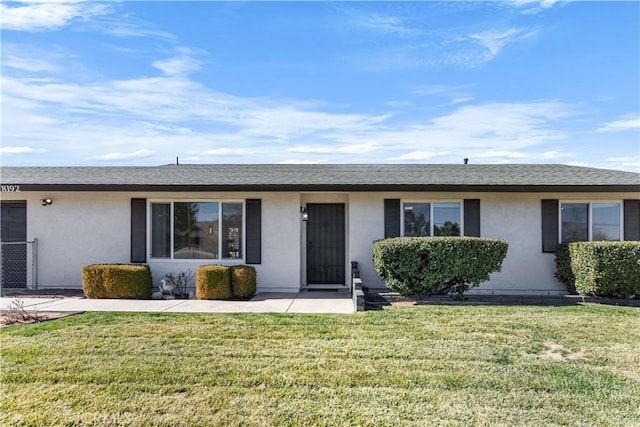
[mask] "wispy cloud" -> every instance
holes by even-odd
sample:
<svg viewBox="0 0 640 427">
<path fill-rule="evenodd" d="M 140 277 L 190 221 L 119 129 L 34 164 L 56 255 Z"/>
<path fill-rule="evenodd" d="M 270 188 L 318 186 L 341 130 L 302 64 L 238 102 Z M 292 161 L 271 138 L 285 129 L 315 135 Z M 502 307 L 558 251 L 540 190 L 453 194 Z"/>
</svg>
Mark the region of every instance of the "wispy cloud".
<svg viewBox="0 0 640 427">
<path fill-rule="evenodd" d="M 39 153 L 43 153 L 49 150 L 41 148 L 36 148 L 25 146 L 5 146 L 0 148 L 0 153 L 5 154 L 24 154 Z"/>
<path fill-rule="evenodd" d="M 258 151 L 254 150 L 250 150 L 242 148 L 219 148 L 215 149 L 211 149 L 202 151 L 198 151 L 194 150 L 188 152 L 191 154 L 197 154 L 203 156 L 226 156 L 230 157 L 237 156 L 242 156 L 255 154 Z"/>
<path fill-rule="evenodd" d="M 133 152 L 129 152 L 125 153 L 121 152 L 117 152 L 104 154 L 91 156 L 91 159 L 107 161 L 133 160 L 138 159 L 147 158 L 154 154 L 152 151 L 146 149 L 142 149 Z"/>
<path fill-rule="evenodd" d="M 640 116 L 634 116 L 632 113 L 631 115 L 627 115 L 620 119 L 602 124 L 602 125 L 595 130 L 598 132 L 614 132 L 625 131 L 635 129 L 640 129 Z"/>
<path fill-rule="evenodd" d="M 484 162 L 495 163 L 506 163 L 526 161 L 529 162 L 547 162 L 551 160 L 556 161 L 570 156 L 570 154 L 556 150 L 544 151 L 545 152 L 531 151 L 495 150 L 488 150 L 490 151 L 478 152 L 471 152 L 470 157 L 473 159 L 480 159 Z"/>
<path fill-rule="evenodd" d="M 162 71 L 165 75 L 172 76 L 177 76 L 186 75 L 198 70 L 201 68 L 201 62 L 193 57 L 195 55 L 204 53 L 204 51 L 186 47 L 178 47 L 177 49 L 178 55 L 164 60 L 159 60 L 152 63 L 153 67 Z"/>
<path fill-rule="evenodd" d="M 51 73 L 56 73 L 62 69 L 60 63 L 63 57 L 62 54 L 38 48 L 31 45 L 17 45 L 13 43 L 3 43 L 2 48 L 2 67 L 10 68 L 15 70 L 33 73 L 40 73 L 44 72 Z"/>
<path fill-rule="evenodd" d="M 335 153 L 348 154 L 354 154 L 367 153 L 381 149 L 376 143 L 366 142 L 365 143 L 348 145 L 316 145 L 310 146 L 308 145 L 292 147 L 286 150 L 290 152 L 304 153 L 327 154 Z"/>
<path fill-rule="evenodd" d="M 452 154 L 452 152 L 448 151 L 433 152 L 427 151 L 412 151 L 402 155 L 394 157 L 389 157 L 388 160 L 395 161 L 426 161 L 431 160 L 437 157 L 443 157 L 448 156 Z"/>
<path fill-rule="evenodd" d="M 363 28 L 379 32 L 405 37 L 414 37 L 423 33 L 423 31 L 412 27 L 406 23 L 403 19 L 397 16 L 374 14 L 358 16 L 353 22 L 360 27 Z"/>
<path fill-rule="evenodd" d="M 563 5 L 573 0 L 507 0 L 505 1 L 503 0 L 504 4 L 513 7 L 521 8 L 522 9 L 521 13 L 525 15 L 530 15 L 539 13 L 556 5 Z"/>
<path fill-rule="evenodd" d="M 452 34 L 448 32 L 431 35 L 430 40 L 420 40 L 419 38 L 411 43 L 382 48 L 376 52 L 368 52 L 357 59 L 368 69 L 378 71 L 400 69 L 425 68 L 443 66 L 463 67 L 470 68 L 477 67 L 493 60 L 507 47 L 539 35 L 539 29 L 513 28 L 496 29 L 467 33 Z"/>
<path fill-rule="evenodd" d="M 3 30 L 12 30 L 33 32 L 42 31 L 50 31 L 60 29 L 75 20 L 85 20 L 95 16 L 104 15 L 111 12 L 111 8 L 109 4 L 89 2 L 85 3 L 77 2 L 58 2 L 22 2 L 15 6 L 8 6 L 5 4 L 0 4 L 0 12 L 1 22 Z"/>
<path fill-rule="evenodd" d="M 285 160 L 276 162 L 279 164 L 319 164 L 326 163 L 330 160 L 328 159 L 321 159 L 313 160 L 303 159 L 305 160 L 299 159 L 289 159 Z"/>
<path fill-rule="evenodd" d="M 530 157 L 530 155 L 526 153 L 515 151 L 506 150 L 494 151 L 493 150 L 475 154 L 474 157 L 481 158 L 499 158 L 520 159 Z"/>
<path fill-rule="evenodd" d="M 488 62 L 495 58 L 505 46 L 524 39 L 534 37 L 539 32 L 536 30 L 527 30 L 512 28 L 500 31 L 492 30 L 478 33 L 470 34 L 469 39 L 481 46 L 485 49 L 483 54 L 477 59 L 481 62 Z"/>
</svg>

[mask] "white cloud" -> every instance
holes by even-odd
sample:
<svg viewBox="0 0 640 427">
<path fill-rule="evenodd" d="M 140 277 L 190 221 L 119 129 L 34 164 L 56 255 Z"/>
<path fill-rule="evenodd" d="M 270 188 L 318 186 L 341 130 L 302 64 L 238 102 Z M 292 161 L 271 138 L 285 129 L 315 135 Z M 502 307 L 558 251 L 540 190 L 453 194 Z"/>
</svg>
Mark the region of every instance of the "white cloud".
<svg viewBox="0 0 640 427">
<path fill-rule="evenodd" d="M 451 100 L 451 104 L 460 104 L 469 102 L 473 100 L 475 98 L 469 97 L 462 97 L 460 98 L 455 98 Z"/>
<path fill-rule="evenodd" d="M 512 28 L 502 31 L 496 31 L 492 30 L 479 33 L 471 34 L 468 38 L 483 47 L 486 51 L 481 55 L 482 62 L 487 62 L 495 58 L 506 45 L 534 36 L 539 32 L 535 30 L 526 31 L 521 29 Z"/>
<path fill-rule="evenodd" d="M 89 157 L 96 160 L 116 161 L 119 160 L 131 160 L 144 158 L 149 157 L 154 153 L 151 151 L 146 149 L 143 149 L 127 153 L 117 152 L 99 155 L 96 155 Z"/>
<path fill-rule="evenodd" d="M 105 4 L 95 3 L 53 2 L 24 2 L 17 6 L 10 7 L 0 3 L 0 17 L 3 30 L 8 30 L 27 31 L 31 32 L 56 30 L 65 26 L 75 19 L 86 19 L 96 16 L 110 13 L 110 6 Z"/>
<path fill-rule="evenodd" d="M 423 40 L 420 39 L 410 44 L 397 45 L 382 48 L 376 52 L 369 52 L 356 59 L 367 69 L 374 70 L 407 69 L 440 66 L 469 67 L 476 67 L 491 61 L 500 54 L 506 47 L 536 36 L 539 32 L 539 29 L 514 28 L 492 29 L 468 33 L 457 33 L 447 32 L 440 34 L 430 34 L 431 38 Z M 424 95 L 440 94 L 438 85 L 427 85 L 426 90 L 422 91 Z"/>
<path fill-rule="evenodd" d="M 389 160 L 396 161 L 423 161 L 430 160 L 436 157 L 441 157 L 450 155 L 452 153 L 448 151 L 435 152 L 423 151 L 414 151 L 395 157 L 390 157 Z"/>
<path fill-rule="evenodd" d="M 395 16 L 376 14 L 371 15 L 363 16 L 358 17 L 354 22 L 358 26 L 368 29 L 388 34 L 391 34 L 403 37 L 413 37 L 422 34 L 422 31 L 406 25 L 402 18 Z"/>
<path fill-rule="evenodd" d="M 605 123 L 595 130 L 598 132 L 614 132 L 630 130 L 635 129 L 640 129 L 640 116 L 627 115 L 627 116 L 615 121 Z"/>
<path fill-rule="evenodd" d="M 407 101 L 400 101 L 396 100 L 394 101 L 389 101 L 385 104 L 388 106 L 392 108 L 400 108 L 407 107 L 411 105 L 411 102 Z"/>
<path fill-rule="evenodd" d="M 198 70 L 201 68 L 201 62 L 192 57 L 195 54 L 204 52 L 202 51 L 185 47 L 181 47 L 177 49 L 179 54 L 180 55 L 163 60 L 159 60 L 152 63 L 152 66 L 160 70 L 165 74 L 169 76 L 177 76 L 186 75 Z"/>
<path fill-rule="evenodd" d="M 56 62 L 43 58 L 40 54 L 35 54 L 27 56 L 20 54 L 18 54 L 11 49 L 11 51 L 7 52 L 9 47 L 5 46 L 3 49 L 2 62 L 3 67 L 13 68 L 14 69 L 33 73 L 44 72 L 57 72 L 60 70 L 60 66 Z"/>
<path fill-rule="evenodd" d="M 46 149 L 29 147 L 25 146 L 6 146 L 4 147 L 0 147 L 0 153 L 5 154 L 24 154 L 39 153 L 43 153 L 49 151 Z"/>
<path fill-rule="evenodd" d="M 632 171 L 640 172 L 640 152 L 637 156 L 626 156 L 606 158 L 605 161 L 604 167 L 611 169 L 627 170 Z"/>
<path fill-rule="evenodd" d="M 474 157 L 481 158 L 501 158 L 518 159 L 530 157 L 530 155 L 525 153 L 516 151 L 503 150 L 501 151 L 490 151 L 479 153 L 474 155 Z"/>
<path fill-rule="evenodd" d="M 551 150 L 553 151 L 548 151 L 541 153 L 538 157 L 537 155 L 538 158 L 547 160 L 548 159 L 555 160 L 557 159 L 569 157 L 569 154 L 556 151 Z"/>
<path fill-rule="evenodd" d="M 217 149 L 212 149 L 201 151 L 190 151 L 191 154 L 199 154 L 203 156 L 240 156 L 254 154 L 257 152 L 254 150 L 250 150 L 239 148 L 219 148 Z"/>
<path fill-rule="evenodd" d="M 305 159 L 306 160 L 294 159 L 289 159 L 277 162 L 279 164 L 317 164 L 326 163 L 330 160 L 328 159 L 311 160 Z"/>
<path fill-rule="evenodd" d="M 553 150 L 543 152 L 529 151 L 497 150 L 488 150 L 490 151 L 478 152 L 474 152 L 469 156 L 473 159 L 481 159 L 494 163 L 509 163 L 522 161 L 531 162 L 541 162 L 545 163 L 549 160 L 559 160 L 557 159 L 568 157 L 569 154 Z"/>
<path fill-rule="evenodd" d="M 295 146 L 287 149 L 286 151 L 302 153 L 313 153 L 328 154 L 332 153 L 351 154 L 355 154 L 372 152 L 380 149 L 381 148 L 374 143 L 367 142 L 360 144 L 347 145 L 339 146 L 331 145 Z"/>
</svg>

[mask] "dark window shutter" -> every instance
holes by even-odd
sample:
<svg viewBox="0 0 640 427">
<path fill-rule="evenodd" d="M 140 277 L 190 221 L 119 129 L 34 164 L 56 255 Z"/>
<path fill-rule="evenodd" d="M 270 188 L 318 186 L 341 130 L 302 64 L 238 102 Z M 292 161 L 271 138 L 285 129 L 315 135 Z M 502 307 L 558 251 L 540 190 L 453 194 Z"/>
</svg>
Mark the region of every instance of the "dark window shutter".
<svg viewBox="0 0 640 427">
<path fill-rule="evenodd" d="M 147 204 L 146 199 L 131 199 L 131 263 L 146 263 L 146 219 L 147 221 L 146 208 Z"/>
<path fill-rule="evenodd" d="M 246 262 L 248 264 L 261 264 L 261 199 L 246 199 Z"/>
<path fill-rule="evenodd" d="M 624 240 L 629 241 L 640 241 L 640 200 L 624 200 Z"/>
<path fill-rule="evenodd" d="M 480 228 L 480 199 L 464 199 L 464 235 L 472 237 L 481 237 Z"/>
<path fill-rule="evenodd" d="M 400 236 L 400 199 L 384 199 L 384 234 L 385 238 L 398 237 Z"/>
<path fill-rule="evenodd" d="M 554 252 L 559 242 L 559 201 L 554 199 L 546 199 L 542 201 L 542 252 Z"/>
</svg>

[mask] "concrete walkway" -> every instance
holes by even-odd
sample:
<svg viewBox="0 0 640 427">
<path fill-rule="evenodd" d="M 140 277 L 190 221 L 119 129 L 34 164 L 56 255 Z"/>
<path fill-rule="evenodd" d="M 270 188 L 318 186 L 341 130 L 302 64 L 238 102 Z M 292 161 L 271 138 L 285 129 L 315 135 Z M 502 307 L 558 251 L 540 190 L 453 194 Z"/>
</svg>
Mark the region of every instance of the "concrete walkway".
<svg viewBox="0 0 640 427">
<path fill-rule="evenodd" d="M 264 293 L 258 294 L 249 301 L 193 300 L 135 300 L 113 299 L 89 299 L 81 297 L 40 297 L 4 296 L 0 298 L 0 309 L 5 310 L 17 299 L 21 301 L 26 310 L 65 312 L 94 311 L 123 312 L 158 312 L 181 313 L 312 313 L 349 314 L 354 312 L 354 306 L 349 293 L 345 291 L 335 292 L 313 292 L 304 291 L 297 293 Z"/>
</svg>

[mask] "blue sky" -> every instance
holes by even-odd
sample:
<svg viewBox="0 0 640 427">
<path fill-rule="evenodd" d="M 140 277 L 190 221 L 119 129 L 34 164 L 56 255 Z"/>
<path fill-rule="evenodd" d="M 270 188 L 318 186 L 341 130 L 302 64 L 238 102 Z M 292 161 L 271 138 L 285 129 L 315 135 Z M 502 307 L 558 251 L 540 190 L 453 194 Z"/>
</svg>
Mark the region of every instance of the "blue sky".
<svg viewBox="0 0 640 427">
<path fill-rule="evenodd" d="M 5 2 L 1 3 L 2 35 L 2 164 L 30 166 L 94 165 L 154 165 L 173 163 L 178 155 L 182 163 L 461 163 L 466 156 L 473 163 L 560 163 L 640 171 L 640 2 L 514 1 L 491 2 L 146 2 Z"/>
</svg>

